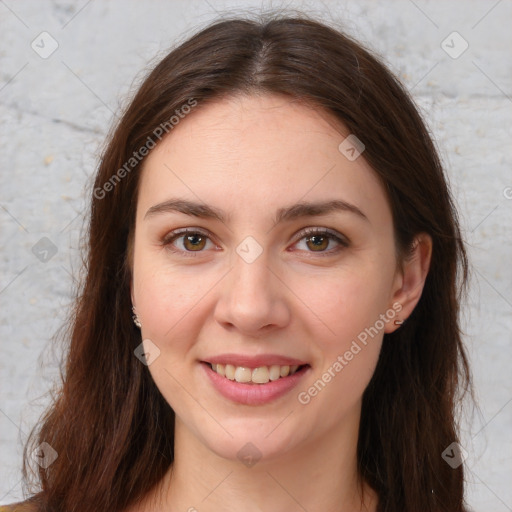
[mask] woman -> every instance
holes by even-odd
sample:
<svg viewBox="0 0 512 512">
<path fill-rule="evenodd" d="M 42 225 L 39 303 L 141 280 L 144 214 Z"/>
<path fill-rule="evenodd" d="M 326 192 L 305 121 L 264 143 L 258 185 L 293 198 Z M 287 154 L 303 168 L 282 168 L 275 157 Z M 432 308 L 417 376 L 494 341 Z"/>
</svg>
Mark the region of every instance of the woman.
<svg viewBox="0 0 512 512">
<path fill-rule="evenodd" d="M 455 407 L 471 381 L 458 323 L 459 291 L 465 284 L 467 263 L 456 214 L 435 147 L 408 94 L 378 59 L 342 33 L 306 17 L 272 17 L 259 22 L 240 19 L 217 21 L 168 54 L 146 78 L 112 135 L 101 160 L 92 194 L 86 274 L 71 323 L 71 339 L 61 391 L 25 449 L 25 477 L 36 459 L 40 491 L 24 504 L 29 510 L 154 512 L 162 510 L 384 511 L 463 512 L 463 465 L 447 462 L 446 449 L 458 459 Z"/>
</svg>

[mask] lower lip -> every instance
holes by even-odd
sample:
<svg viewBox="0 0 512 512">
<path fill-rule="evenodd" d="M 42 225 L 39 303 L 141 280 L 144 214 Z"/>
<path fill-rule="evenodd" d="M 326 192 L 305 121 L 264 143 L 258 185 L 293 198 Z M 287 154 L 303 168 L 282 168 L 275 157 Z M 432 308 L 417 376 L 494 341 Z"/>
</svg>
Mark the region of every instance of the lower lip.
<svg viewBox="0 0 512 512">
<path fill-rule="evenodd" d="M 286 377 L 282 377 L 274 381 L 270 381 L 265 384 L 258 384 L 240 383 L 223 377 L 213 370 L 208 363 L 201 363 L 208 377 L 218 392 L 226 398 L 238 403 L 248 405 L 261 405 L 269 403 L 275 400 L 289 392 L 293 389 L 310 369 L 310 366 L 305 366 L 292 375 Z"/>
</svg>

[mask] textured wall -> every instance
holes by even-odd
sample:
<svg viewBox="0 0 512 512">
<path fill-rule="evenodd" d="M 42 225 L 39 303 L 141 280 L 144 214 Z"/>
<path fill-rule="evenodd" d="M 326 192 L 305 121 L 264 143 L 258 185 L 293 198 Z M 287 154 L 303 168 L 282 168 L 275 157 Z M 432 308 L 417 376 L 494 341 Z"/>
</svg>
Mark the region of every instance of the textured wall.
<svg viewBox="0 0 512 512">
<path fill-rule="evenodd" d="M 59 350 L 49 346 L 49 340 L 63 321 L 78 263 L 78 238 L 84 211 L 84 190 L 93 174 L 96 151 L 132 85 L 143 75 L 143 69 L 170 46 L 222 12 L 260 9 L 260 2 L 221 2 L 210 0 L 163 2 L 107 1 L 0 1 L 0 336 L 0 504 L 22 498 L 20 483 L 21 442 L 45 403 L 44 395 L 58 371 Z M 350 2 L 287 2 L 292 5 L 334 21 L 380 53 L 409 88 L 427 119 L 443 157 L 458 202 L 473 267 L 470 297 L 464 312 L 466 339 L 471 356 L 480 410 L 469 410 L 462 443 L 468 453 L 468 501 L 477 512 L 512 510 L 511 466 L 512 387 L 510 373 L 512 313 L 511 216 L 512 211 L 511 138 L 512 103 L 511 36 L 512 1 L 445 1 L 402 0 L 383 2 L 361 0 Z"/>
</svg>

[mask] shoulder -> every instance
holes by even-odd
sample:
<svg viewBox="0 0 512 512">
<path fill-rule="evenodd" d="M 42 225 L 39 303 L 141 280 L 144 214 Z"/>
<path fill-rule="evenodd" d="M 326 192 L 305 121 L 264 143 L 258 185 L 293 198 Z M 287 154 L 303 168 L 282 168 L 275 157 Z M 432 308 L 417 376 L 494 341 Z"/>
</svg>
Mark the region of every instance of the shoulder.
<svg viewBox="0 0 512 512">
<path fill-rule="evenodd" d="M 36 504 L 32 502 L 24 501 L 26 502 L 22 502 L 10 505 L 0 505 L 0 512 L 37 512 L 38 509 Z"/>
</svg>

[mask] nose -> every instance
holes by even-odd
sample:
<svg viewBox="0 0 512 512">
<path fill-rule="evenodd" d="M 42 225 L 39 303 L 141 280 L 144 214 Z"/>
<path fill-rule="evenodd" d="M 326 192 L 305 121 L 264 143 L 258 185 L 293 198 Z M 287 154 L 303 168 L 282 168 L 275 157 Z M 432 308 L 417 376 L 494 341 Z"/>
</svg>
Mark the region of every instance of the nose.
<svg viewBox="0 0 512 512">
<path fill-rule="evenodd" d="M 247 262 L 235 252 L 231 270 L 223 281 L 218 302 L 215 309 L 215 317 L 218 323 L 231 330 L 235 329 L 244 335 L 256 337 L 267 333 L 271 330 L 285 327 L 290 320 L 290 313 L 289 300 L 291 292 L 277 273 L 276 269 L 271 268 L 265 251 L 255 261 Z"/>
</svg>

